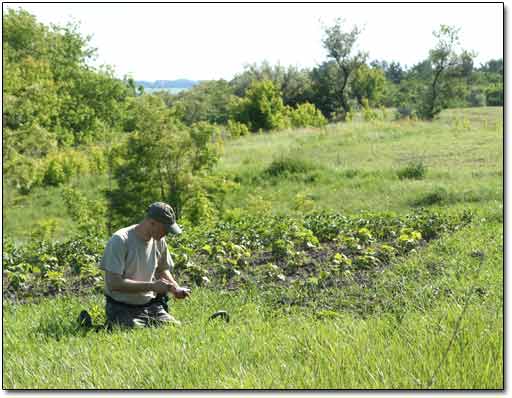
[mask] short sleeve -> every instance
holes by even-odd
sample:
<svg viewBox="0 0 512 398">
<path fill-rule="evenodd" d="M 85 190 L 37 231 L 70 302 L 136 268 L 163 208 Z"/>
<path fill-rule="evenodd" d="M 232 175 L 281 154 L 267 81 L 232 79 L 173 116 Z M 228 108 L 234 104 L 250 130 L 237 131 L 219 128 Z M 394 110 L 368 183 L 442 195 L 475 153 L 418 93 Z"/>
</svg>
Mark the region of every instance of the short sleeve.
<svg viewBox="0 0 512 398">
<path fill-rule="evenodd" d="M 121 275 L 125 272 L 126 256 L 126 246 L 122 238 L 117 235 L 113 235 L 107 244 L 101 261 L 100 268 L 106 271 L 117 274 Z"/>
<path fill-rule="evenodd" d="M 174 267 L 174 264 L 171 256 L 164 238 L 159 242 L 160 244 L 160 249 L 159 251 L 160 255 L 158 261 L 158 269 L 160 272 L 168 270 L 168 271 L 172 271 Z"/>
</svg>

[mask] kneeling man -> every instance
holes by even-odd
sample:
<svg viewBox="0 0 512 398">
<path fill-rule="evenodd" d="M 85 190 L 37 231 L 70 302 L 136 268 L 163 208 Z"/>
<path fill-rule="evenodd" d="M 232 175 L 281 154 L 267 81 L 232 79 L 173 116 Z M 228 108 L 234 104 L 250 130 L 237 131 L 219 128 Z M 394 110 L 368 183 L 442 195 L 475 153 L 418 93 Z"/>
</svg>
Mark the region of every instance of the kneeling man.
<svg viewBox="0 0 512 398">
<path fill-rule="evenodd" d="M 181 229 L 177 223 L 174 212 L 170 205 L 160 202 L 150 204 L 143 222 L 118 230 L 110 239 L 105 249 L 100 266 L 105 272 L 106 315 L 108 325 L 119 325 L 125 327 L 138 327 L 153 326 L 165 323 L 180 324 L 167 311 L 167 293 L 171 292 L 175 298 L 182 299 L 190 295 L 190 290 L 185 287 L 180 287 L 171 274 L 173 263 L 165 241 L 165 234 L 181 234 Z"/>
</svg>

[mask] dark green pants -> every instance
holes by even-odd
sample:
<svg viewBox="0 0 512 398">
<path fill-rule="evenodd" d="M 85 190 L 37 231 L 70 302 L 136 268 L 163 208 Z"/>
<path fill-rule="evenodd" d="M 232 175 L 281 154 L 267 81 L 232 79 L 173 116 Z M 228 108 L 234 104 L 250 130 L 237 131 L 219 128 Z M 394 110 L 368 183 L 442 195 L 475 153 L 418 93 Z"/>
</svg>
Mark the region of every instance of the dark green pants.
<svg viewBox="0 0 512 398">
<path fill-rule="evenodd" d="M 135 328 L 153 326 L 159 326 L 163 324 L 173 324 L 178 325 L 181 323 L 173 317 L 164 309 L 164 305 L 161 301 L 153 300 L 146 305 L 140 306 L 129 305 L 115 301 L 107 296 L 106 311 L 107 323 L 112 326 L 117 325 L 122 327 Z"/>
</svg>

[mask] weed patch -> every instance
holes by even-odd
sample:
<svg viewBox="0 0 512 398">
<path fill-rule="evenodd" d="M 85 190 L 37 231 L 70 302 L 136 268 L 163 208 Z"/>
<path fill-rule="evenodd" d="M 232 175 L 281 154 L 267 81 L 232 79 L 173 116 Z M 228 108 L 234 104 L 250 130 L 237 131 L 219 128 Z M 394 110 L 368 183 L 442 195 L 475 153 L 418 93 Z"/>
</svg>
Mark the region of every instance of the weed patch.
<svg viewBox="0 0 512 398">
<path fill-rule="evenodd" d="M 439 205 L 445 204 L 449 201 L 450 196 L 447 190 L 442 187 L 438 187 L 432 191 L 425 193 L 421 194 L 421 196 L 411 202 L 412 205 L 417 207 Z"/>
<path fill-rule="evenodd" d="M 417 198 L 410 202 L 413 207 L 443 206 L 456 204 L 457 203 L 478 203 L 490 200 L 496 197 L 496 193 L 489 189 L 471 190 L 459 192 L 449 192 L 445 187 L 437 187 L 430 191 L 422 194 Z"/>
<path fill-rule="evenodd" d="M 285 177 L 290 175 L 299 174 L 304 174 L 313 172 L 317 170 L 317 168 L 314 164 L 309 161 L 297 158 L 291 157 L 282 157 L 275 160 L 264 170 L 263 174 L 270 177 Z"/>
<path fill-rule="evenodd" d="M 423 162 L 419 161 L 420 162 L 412 162 L 397 171 L 397 175 L 399 179 L 424 179 L 426 174 L 426 167 Z"/>
</svg>

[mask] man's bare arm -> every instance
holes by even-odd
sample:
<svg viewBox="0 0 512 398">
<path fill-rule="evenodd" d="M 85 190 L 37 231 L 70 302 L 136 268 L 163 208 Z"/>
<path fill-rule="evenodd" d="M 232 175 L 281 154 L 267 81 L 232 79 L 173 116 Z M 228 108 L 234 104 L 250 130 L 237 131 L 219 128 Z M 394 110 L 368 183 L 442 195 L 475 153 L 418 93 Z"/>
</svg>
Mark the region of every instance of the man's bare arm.
<svg viewBox="0 0 512 398">
<path fill-rule="evenodd" d="M 169 270 L 165 270 L 157 273 L 156 277 L 161 280 L 169 284 L 169 291 L 177 298 L 184 298 L 190 296 L 190 289 L 184 287 L 180 287 L 173 277 Z"/>
<path fill-rule="evenodd" d="M 105 274 L 105 279 L 106 283 L 112 291 L 116 291 L 120 292 L 131 293 L 154 291 L 157 293 L 164 294 L 168 292 L 170 287 L 169 284 L 164 281 L 160 280 L 153 282 L 144 282 L 132 280 L 127 278 L 123 278 L 122 275 L 117 274 L 106 271 Z"/>
<path fill-rule="evenodd" d="M 156 279 L 162 279 L 166 281 L 171 285 L 174 287 L 178 287 L 179 286 L 178 284 L 173 277 L 169 270 L 158 271 L 158 269 L 156 274 L 156 276 L 155 274 Z"/>
</svg>

